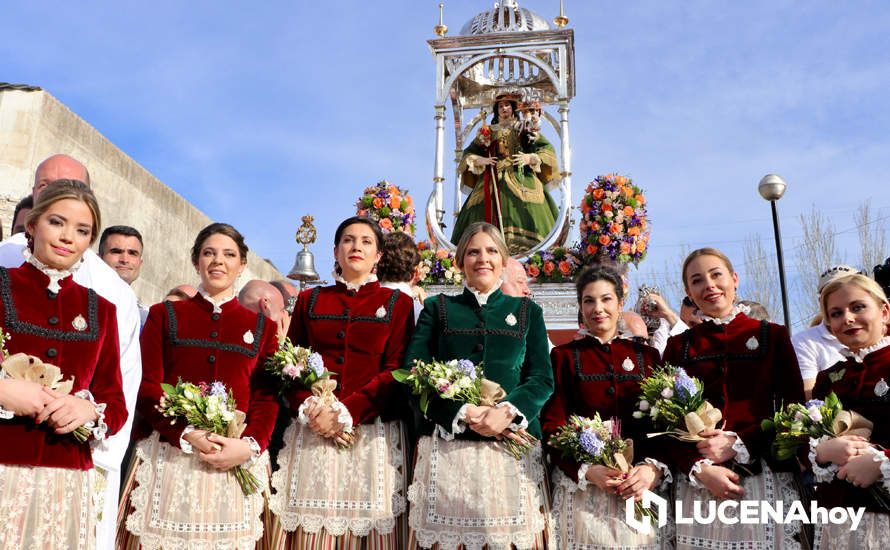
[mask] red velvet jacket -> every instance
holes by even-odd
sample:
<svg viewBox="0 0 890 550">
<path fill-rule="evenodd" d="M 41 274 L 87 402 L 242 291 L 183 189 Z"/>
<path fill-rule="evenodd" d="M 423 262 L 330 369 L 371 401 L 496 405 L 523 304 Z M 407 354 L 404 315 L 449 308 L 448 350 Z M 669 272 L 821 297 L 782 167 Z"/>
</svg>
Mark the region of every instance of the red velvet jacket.
<svg viewBox="0 0 890 550">
<path fill-rule="evenodd" d="M 606 344 L 602 344 L 595 338 L 588 336 L 582 339 L 570 342 L 554 348 L 551 352 L 555 381 L 555 389 L 553 395 L 543 409 L 541 417 L 545 443 L 573 414 L 592 418 L 597 411 L 604 421 L 616 416 L 622 423 L 622 435 L 634 441 L 634 462 L 638 462 L 658 450 L 645 435 L 647 427 L 645 423 L 632 417 L 640 394 L 640 382 L 659 362 L 659 353 L 655 348 L 629 340 L 617 338 Z M 563 458 L 559 452 L 546 445 L 551 461 L 562 469 L 567 476 L 576 481 L 580 463 Z M 632 364 L 625 363 L 629 359 Z"/>
<path fill-rule="evenodd" d="M 170 419 L 161 415 L 156 408 L 163 393 L 160 384 L 164 382 L 175 385 L 179 378 L 192 383 L 220 381 L 232 390 L 237 408 L 247 414 L 246 428 L 241 437 L 253 437 L 263 450 L 268 446 L 278 409 L 276 396 L 264 368 L 265 359 L 277 350 L 276 326 L 266 318 L 242 307 L 235 298 L 223 304 L 220 313 L 213 313 L 213 305 L 199 294 L 188 301 L 164 302 L 152 306 L 141 334 L 143 376 L 136 407 L 144 420 L 137 437 L 146 437 L 152 429 L 157 430 L 165 441 L 177 447 L 186 422 L 178 419 L 172 426 Z"/>
<path fill-rule="evenodd" d="M 890 345 L 866 355 L 862 363 L 851 359 L 841 362 L 818 374 L 813 393 L 814 398 L 823 399 L 831 392 L 836 393 L 844 409 L 858 412 L 874 424 L 871 442 L 880 445 L 886 449 L 890 448 L 890 392 L 880 396 L 875 393 L 875 385 L 882 379 L 886 382 L 890 382 Z M 868 489 L 858 488 L 846 481 L 835 478 L 832 482 L 817 484 L 816 496 L 821 506 L 865 506 L 868 511 L 886 514 L 890 512 L 880 507 L 872 497 Z M 880 478 L 876 483 L 879 487 L 882 483 Z"/>
<path fill-rule="evenodd" d="M 669 338 L 663 357 L 665 363 L 684 367 L 690 376 L 698 377 L 704 383 L 704 397 L 715 407 L 721 409 L 725 423 L 724 430 L 736 432 L 747 448 L 753 462 L 751 470 L 756 471 L 759 466 L 757 459 L 762 457 L 771 461 L 769 437 L 761 431 L 761 420 L 773 417 L 774 411 L 784 403 L 803 402 L 804 398 L 801 375 L 787 329 L 783 326 L 754 320 L 740 312 L 730 323 L 721 325 L 705 322 L 683 333 Z M 694 463 L 701 458 L 694 444 L 676 441 L 666 446 L 680 472 L 688 474 Z M 791 465 L 777 465 L 781 468 Z"/>
<path fill-rule="evenodd" d="M 386 420 L 397 418 L 404 414 L 404 401 L 400 401 L 399 385 L 392 377 L 390 372 L 401 367 L 406 347 L 414 327 L 413 304 L 412 298 L 396 290 L 381 287 L 377 281 L 364 284 L 357 290 L 348 290 L 344 284 L 308 289 L 301 293 L 290 325 L 289 336 L 294 345 L 308 346 L 322 355 L 326 369 L 336 373 L 337 389 L 335 393 L 351 414 L 354 424 L 369 423 L 379 416 Z M 287 395 L 291 409 L 295 412 L 311 392 L 303 389 L 293 389 Z"/>
<path fill-rule="evenodd" d="M 92 291 L 75 283 L 70 276 L 61 281 L 58 295 L 47 290 L 48 277 L 29 263 L 13 269 L 0 268 L 0 325 L 11 338 L 5 346 L 10 354 L 21 352 L 33 355 L 60 368 L 65 380 L 74 377 L 72 393 L 85 389 L 89 389 L 97 403 L 106 403 L 105 422 L 108 427 L 107 436 L 114 435 L 126 421 L 127 414 L 122 387 L 115 306 Z M 36 426 L 32 418 L 17 416 L 9 420 L 0 420 L 0 463 L 87 470 L 93 466 L 89 444 L 77 443 L 71 434 L 57 435 L 46 425 Z M 79 316 L 86 321 L 86 329 L 74 329 L 73 320 Z"/>
</svg>

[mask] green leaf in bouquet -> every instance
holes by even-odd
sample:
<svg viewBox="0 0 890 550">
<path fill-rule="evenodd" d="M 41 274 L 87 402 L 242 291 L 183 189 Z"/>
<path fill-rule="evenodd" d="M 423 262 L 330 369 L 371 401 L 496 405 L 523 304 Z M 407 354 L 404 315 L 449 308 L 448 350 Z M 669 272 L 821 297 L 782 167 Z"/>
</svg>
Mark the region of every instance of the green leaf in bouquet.
<svg viewBox="0 0 890 550">
<path fill-rule="evenodd" d="M 428 408 L 429 407 L 430 397 L 428 392 L 425 391 L 420 394 L 420 400 L 419 405 L 421 412 L 426 416 Z"/>
<path fill-rule="evenodd" d="M 401 383 L 405 383 L 411 373 L 409 369 L 398 369 L 390 372 L 396 381 Z"/>
</svg>

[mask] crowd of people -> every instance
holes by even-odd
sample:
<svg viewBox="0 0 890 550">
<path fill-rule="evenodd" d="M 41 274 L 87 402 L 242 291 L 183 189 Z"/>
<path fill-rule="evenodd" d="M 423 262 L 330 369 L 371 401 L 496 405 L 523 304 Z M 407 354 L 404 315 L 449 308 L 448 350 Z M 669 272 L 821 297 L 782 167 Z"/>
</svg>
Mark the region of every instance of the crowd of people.
<svg viewBox="0 0 890 550">
<path fill-rule="evenodd" d="M 138 302 L 131 288 L 143 263 L 143 241 L 138 229 L 120 225 L 101 230 L 101 214 L 84 165 L 67 155 L 53 155 L 37 167 L 32 195 L 15 209 L 14 233 L 0 244 L 0 326 L 5 350 L 0 392 L 0 548 L 326 549 L 849 548 L 877 548 L 890 534 L 890 512 L 877 494 L 890 488 L 890 433 L 882 414 L 889 412 L 890 304 L 880 283 L 846 265 L 825 271 L 817 289 L 820 314 L 810 329 L 793 336 L 737 297 L 739 278 L 729 257 L 712 247 L 694 250 L 679 269 L 686 294 L 676 313 L 658 293 L 646 294 L 639 315 L 625 309 L 625 282 L 613 265 L 590 265 L 575 279 L 579 325 L 573 340 L 552 346 L 541 307 L 533 300 L 523 266 L 513 258 L 500 229 L 486 222 L 468 223 L 457 243 L 456 262 L 465 279 L 462 293 L 427 297 L 418 286 L 420 257 L 413 239 L 404 233 L 383 234 L 375 220 L 355 215 L 339 224 L 334 236 L 335 283 L 299 291 L 287 281 L 240 281 L 249 250 L 242 235 L 230 224 L 213 223 L 199 231 L 189 252 L 197 284 L 180 284 L 150 308 Z M 640 499 L 647 490 L 669 496 L 691 510 L 692 503 L 744 499 L 863 506 L 867 512 L 855 532 L 843 525 L 676 524 L 644 534 L 625 522 L 625 499 Z M 723 423 L 700 432 L 697 444 L 649 436 L 639 414 L 641 381 L 666 362 L 701 380 L 706 400 L 722 412 Z M 870 437 L 844 435 L 814 439 L 792 460 L 777 460 L 760 423 L 784 404 L 824 398 L 834 392 L 847 408 L 875 421 Z M 617 422 L 633 443 L 633 460 L 622 469 L 574 460 L 559 452 L 549 440 L 573 416 L 598 416 Z M 498 396 L 477 404 L 434 396 L 422 402 L 391 374 L 425 361 L 466 361 L 498 387 Z M 223 435 L 164 414 L 165 391 L 180 382 L 227 390 L 244 416 L 240 430 Z M 305 386 L 282 387 L 265 365 L 286 343 L 311 348 L 334 377 L 333 400 Z M 238 480 L 248 474 L 259 490 L 246 492 Z M 24 378 L 10 374 L 23 370 L 45 374 Z"/>
</svg>

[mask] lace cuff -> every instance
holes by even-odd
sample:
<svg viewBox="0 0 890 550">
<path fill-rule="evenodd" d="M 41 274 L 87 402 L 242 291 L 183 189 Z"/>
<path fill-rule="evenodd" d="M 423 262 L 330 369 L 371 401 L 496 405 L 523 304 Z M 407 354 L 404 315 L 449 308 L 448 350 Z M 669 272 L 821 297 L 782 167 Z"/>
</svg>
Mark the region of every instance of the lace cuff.
<svg viewBox="0 0 890 550">
<path fill-rule="evenodd" d="M 93 395 L 89 390 L 85 389 L 75 392 L 74 396 L 83 399 L 88 400 L 94 407 L 98 418 L 94 421 L 88 421 L 83 426 L 90 430 L 91 434 L 96 441 L 101 441 L 105 439 L 108 427 L 105 421 L 105 412 L 107 405 L 106 403 L 96 403 Z"/>
<path fill-rule="evenodd" d="M 539 173 L 541 170 L 541 166 L 542 162 L 540 156 L 535 153 L 529 153 L 529 161 L 528 165 L 535 173 Z"/>
<path fill-rule="evenodd" d="M 514 421 L 507 427 L 513 431 L 516 431 L 527 428 L 529 424 L 528 420 L 522 414 L 519 409 L 507 401 L 502 401 L 496 405 L 496 408 L 508 407 L 510 414 L 514 415 Z M 521 422 L 517 424 L 515 418 L 522 418 Z"/>
<path fill-rule="evenodd" d="M 451 431 L 449 432 L 440 426 L 437 426 L 438 435 L 445 441 L 450 441 L 454 439 L 455 434 L 459 434 L 464 432 L 466 428 L 465 422 L 467 409 L 470 404 L 464 404 L 458 411 L 452 422 Z"/>
<path fill-rule="evenodd" d="M 248 436 L 240 438 L 244 441 L 248 442 L 251 452 L 251 457 L 240 465 L 246 469 L 250 469 L 256 462 L 259 458 L 261 454 L 261 449 L 257 441 L 253 437 Z"/>
<path fill-rule="evenodd" d="M 343 433 L 352 433 L 354 423 L 351 414 L 343 403 L 339 401 L 336 401 L 330 405 L 332 409 L 338 413 L 337 422 L 343 425 Z M 309 420 L 305 413 L 306 410 L 316 403 L 318 397 L 310 396 L 305 399 L 303 403 L 299 406 L 297 418 L 300 423 L 304 425 L 308 424 Z"/>
<path fill-rule="evenodd" d="M 593 464 L 587 463 L 582 463 L 578 470 L 578 489 L 584 491 L 590 483 L 586 477 L 586 473 Z"/>
<path fill-rule="evenodd" d="M 11 411 L 4 408 L 0 404 L 0 419 L 6 420 L 11 419 L 16 415 Z M 0 380 L 7 379 L 8 377 L 6 371 L 0 369 Z"/>
<path fill-rule="evenodd" d="M 808 456 L 816 482 L 830 482 L 835 476 L 839 468 L 836 464 L 829 464 L 826 468 L 819 465 L 816 458 L 817 454 L 816 450 L 818 445 L 833 438 L 829 436 L 823 436 L 818 439 L 810 438 L 809 442 L 810 450 Z"/>
<path fill-rule="evenodd" d="M 185 438 L 186 435 L 196 430 L 195 426 L 191 425 L 187 425 L 184 429 L 180 437 L 179 442 L 181 451 L 186 454 L 193 454 L 193 447 Z"/>
<path fill-rule="evenodd" d="M 476 155 L 468 155 L 467 160 L 467 164 L 469 171 L 475 175 L 480 175 L 485 171 L 485 166 L 477 164 L 477 161 L 484 158 Z"/>
<path fill-rule="evenodd" d="M 649 464 L 657 468 L 662 473 L 662 478 L 658 488 L 660 490 L 666 489 L 667 485 L 673 482 L 672 474 L 669 467 L 664 463 L 652 458 L 647 457 L 643 461 L 637 464 Z"/>
<path fill-rule="evenodd" d="M 691 487 L 700 488 L 704 486 L 698 481 L 696 476 L 701 473 L 703 466 L 708 465 L 712 465 L 715 463 L 709 459 L 704 458 L 695 462 L 690 471 L 688 475 L 689 482 Z"/>
<path fill-rule="evenodd" d="M 736 440 L 732 445 L 732 450 L 736 452 L 735 461 L 739 464 L 745 465 L 746 464 L 750 464 L 752 461 L 749 451 L 741 438 L 737 433 L 730 431 L 726 431 L 725 434 L 728 435 L 735 436 Z"/>
</svg>

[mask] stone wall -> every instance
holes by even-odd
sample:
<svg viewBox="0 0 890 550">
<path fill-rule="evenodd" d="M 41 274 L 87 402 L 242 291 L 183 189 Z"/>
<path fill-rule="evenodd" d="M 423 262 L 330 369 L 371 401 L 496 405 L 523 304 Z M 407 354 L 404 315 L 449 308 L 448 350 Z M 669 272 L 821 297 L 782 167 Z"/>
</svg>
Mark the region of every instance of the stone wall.
<svg viewBox="0 0 890 550">
<path fill-rule="evenodd" d="M 212 220 L 155 177 L 46 91 L 0 90 L 0 217 L 6 237 L 11 227 L 13 209 L 20 198 L 30 193 L 36 166 L 45 158 L 56 153 L 67 154 L 86 164 L 102 211 L 103 227 L 122 224 L 137 227 L 145 239 L 145 260 L 141 274 L 134 286 L 137 296 L 145 303 L 150 304 L 159 301 L 167 290 L 180 283 L 196 284 L 196 275 L 189 259 L 189 250 L 196 234 Z M 269 280 L 282 277 L 274 265 L 251 252 L 242 281 L 258 278 Z"/>
</svg>

